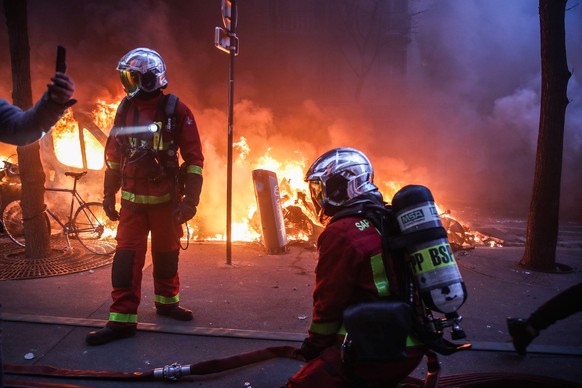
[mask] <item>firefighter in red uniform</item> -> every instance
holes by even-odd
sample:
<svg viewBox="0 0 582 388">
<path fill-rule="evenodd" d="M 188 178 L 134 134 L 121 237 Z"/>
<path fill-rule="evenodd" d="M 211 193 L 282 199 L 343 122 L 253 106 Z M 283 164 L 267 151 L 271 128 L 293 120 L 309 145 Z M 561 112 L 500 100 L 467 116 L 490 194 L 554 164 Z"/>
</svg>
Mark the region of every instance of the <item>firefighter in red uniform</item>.
<svg viewBox="0 0 582 388">
<path fill-rule="evenodd" d="M 424 355 L 426 348 L 410 335 L 411 324 L 409 307 L 397 298 L 397 278 L 391 263 L 383 263 L 381 237 L 371 220 L 374 213 L 366 209 L 383 208 L 384 204 L 381 194 L 373 183 L 373 169 L 367 157 L 359 151 L 351 148 L 337 148 L 329 151 L 318 158 L 309 169 L 305 178 L 309 185 L 312 199 L 321 221 L 325 228 L 318 240 L 318 255 L 311 326 L 299 352 L 307 362 L 299 372 L 288 381 L 286 387 L 389 387 L 395 385 L 415 369 Z M 382 311 L 372 311 L 372 316 L 389 315 L 385 322 L 365 322 L 359 317 L 355 319 L 356 327 L 352 324 L 355 310 L 378 307 Z M 348 316 L 352 325 L 348 329 Z"/>
<path fill-rule="evenodd" d="M 112 267 L 112 300 L 108 324 L 102 329 L 89 333 L 86 338 L 88 345 L 98 345 L 135 335 L 138 318 L 137 312 L 141 297 L 141 281 L 148 241 L 148 235 L 151 231 L 151 247 L 156 311 L 160 315 L 183 321 L 193 320 L 193 312 L 180 306 L 178 262 L 182 224 L 195 216 L 202 185 L 203 157 L 200 138 L 192 112 L 173 95 L 161 92 L 167 85 L 164 62 L 158 53 L 148 48 L 137 48 L 126 54 L 120 61 L 117 67 L 127 96 L 121 102 L 105 148 L 106 171 L 104 181 L 104 208 L 110 219 L 119 221 L 116 239 L 117 245 Z M 121 210 L 116 212 L 116 194 L 121 188 Z M 184 162 L 179 167 L 178 152 Z"/>
</svg>

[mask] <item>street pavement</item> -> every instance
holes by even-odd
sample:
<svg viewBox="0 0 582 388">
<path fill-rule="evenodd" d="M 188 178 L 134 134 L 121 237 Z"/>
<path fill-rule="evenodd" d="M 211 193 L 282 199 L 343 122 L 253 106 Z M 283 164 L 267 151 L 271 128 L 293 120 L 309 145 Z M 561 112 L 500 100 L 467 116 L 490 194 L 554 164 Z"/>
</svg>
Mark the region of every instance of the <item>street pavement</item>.
<svg viewBox="0 0 582 388">
<path fill-rule="evenodd" d="M 36 279 L 0 281 L 2 359 L 4 364 L 52 366 L 65 369 L 116 372 L 144 372 L 175 363 L 189 365 L 273 346 L 300 346 L 310 322 L 316 252 L 310 247 L 291 244 L 285 254 L 267 255 L 260 244 L 234 243 L 229 264 L 224 242 L 200 242 L 190 244 L 189 249 L 180 253 L 181 303 L 194 311 L 195 319 L 191 322 L 179 322 L 155 315 L 150 261 L 144 270 L 142 303 L 140 307 L 138 332 L 135 337 L 96 347 L 86 346 L 84 339 L 88 332 L 105 325 L 110 301 L 110 264 L 86 271 Z M 570 286 L 582 281 L 582 246 L 565 244 L 558 249 L 557 260 L 567 271 L 547 273 L 524 270 L 516 265 L 524 251 L 523 245 L 496 248 L 480 247 L 455 253 L 468 293 L 468 299 L 461 309 L 462 326 L 473 348 L 448 356 L 439 356 L 442 377 L 472 373 L 507 373 L 546 376 L 582 384 L 582 314 L 577 314 L 556 323 L 537 337 L 524 358 L 513 351 L 505 320 L 507 316 L 525 317 L 544 301 Z M 190 387 L 267 388 L 280 386 L 303 365 L 300 361 L 284 358 L 277 358 L 214 374 L 183 377 L 177 384 Z M 91 387 L 165 387 L 173 383 L 162 381 L 113 381 L 102 379 L 76 379 L 10 374 L 4 373 L 5 386 L 28 386 L 21 381 Z M 428 370 L 424 361 L 411 376 L 424 379 Z M 578 224 L 573 234 L 580 238 Z"/>
</svg>

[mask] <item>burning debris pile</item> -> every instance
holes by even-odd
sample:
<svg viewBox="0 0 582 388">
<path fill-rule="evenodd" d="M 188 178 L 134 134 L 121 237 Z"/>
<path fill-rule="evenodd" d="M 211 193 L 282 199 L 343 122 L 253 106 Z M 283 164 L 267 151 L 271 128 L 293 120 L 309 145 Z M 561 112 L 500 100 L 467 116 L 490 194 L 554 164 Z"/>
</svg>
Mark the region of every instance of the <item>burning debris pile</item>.
<svg viewBox="0 0 582 388">
<path fill-rule="evenodd" d="M 477 246 L 499 247 L 503 246 L 504 241 L 500 239 L 475 231 L 465 224 L 463 224 L 457 219 L 453 217 L 451 211 L 449 209 L 440 215 L 443 226 L 447 232 L 450 244 L 453 251 L 457 251 L 473 249 Z"/>
</svg>

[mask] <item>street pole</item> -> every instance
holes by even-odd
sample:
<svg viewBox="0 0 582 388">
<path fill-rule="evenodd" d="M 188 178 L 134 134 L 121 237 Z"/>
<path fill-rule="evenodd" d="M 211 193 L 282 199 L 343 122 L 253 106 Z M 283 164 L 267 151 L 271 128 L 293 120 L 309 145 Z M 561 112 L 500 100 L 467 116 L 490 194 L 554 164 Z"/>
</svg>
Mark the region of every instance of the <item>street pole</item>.
<svg viewBox="0 0 582 388">
<path fill-rule="evenodd" d="M 231 263 L 232 250 L 231 246 L 232 234 L 232 193 L 233 151 L 233 109 L 234 87 L 234 67 L 235 51 L 232 45 L 229 50 L 230 59 L 229 72 L 228 104 L 228 141 L 227 172 L 227 205 L 226 228 L 226 262 L 229 266 Z"/>
<path fill-rule="evenodd" d="M 222 19 L 225 28 L 215 27 L 215 46 L 219 49 L 228 53 L 230 58 L 229 69 L 228 104 L 228 122 L 227 167 L 226 232 L 226 262 L 229 266 L 232 261 L 232 193 L 233 151 L 233 127 L 234 83 L 234 63 L 235 57 L 238 53 L 239 44 L 236 34 L 237 18 L 238 20 L 237 0 L 221 0 Z"/>
</svg>

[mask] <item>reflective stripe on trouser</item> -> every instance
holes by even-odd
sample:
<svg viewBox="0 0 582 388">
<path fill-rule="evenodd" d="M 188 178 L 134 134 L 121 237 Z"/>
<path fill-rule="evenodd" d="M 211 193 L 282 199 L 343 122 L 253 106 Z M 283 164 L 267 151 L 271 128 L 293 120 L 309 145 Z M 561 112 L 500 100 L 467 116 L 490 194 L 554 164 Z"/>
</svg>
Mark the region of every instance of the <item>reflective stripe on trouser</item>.
<svg viewBox="0 0 582 388">
<path fill-rule="evenodd" d="M 141 289 L 142 275 L 148 243 L 148 236 L 151 230 L 151 244 L 153 252 L 170 252 L 170 262 L 168 270 L 168 260 L 156 260 L 158 265 L 154 265 L 154 280 L 155 302 L 162 301 L 166 305 L 179 303 L 179 276 L 177 270 L 177 257 L 180 245 L 179 238 L 182 234 L 181 226 L 174 224 L 172 216 L 173 204 L 167 204 L 135 211 L 122 207 L 117 234 L 117 248 L 112 269 L 112 279 L 113 287 L 112 296 L 113 302 L 110 308 L 110 323 L 118 325 L 135 325 L 137 321 L 137 312 L 141 299 Z M 155 274 L 162 272 L 161 277 Z"/>
<path fill-rule="evenodd" d="M 126 314 L 110 312 L 109 321 L 121 324 L 137 324 L 137 320 L 138 318 L 137 314 Z"/>
</svg>

